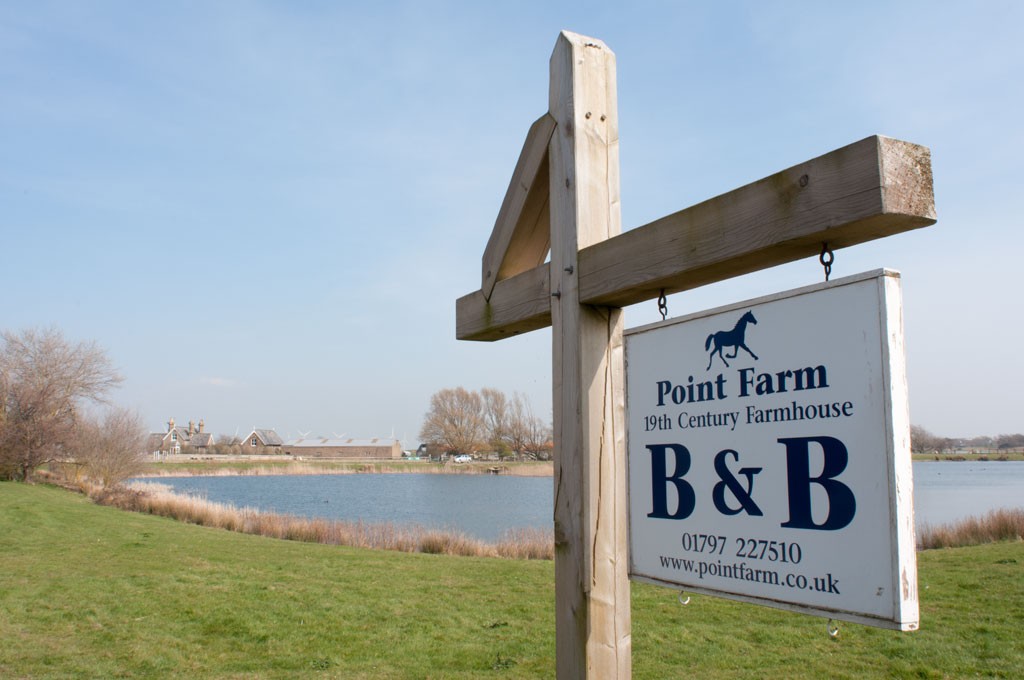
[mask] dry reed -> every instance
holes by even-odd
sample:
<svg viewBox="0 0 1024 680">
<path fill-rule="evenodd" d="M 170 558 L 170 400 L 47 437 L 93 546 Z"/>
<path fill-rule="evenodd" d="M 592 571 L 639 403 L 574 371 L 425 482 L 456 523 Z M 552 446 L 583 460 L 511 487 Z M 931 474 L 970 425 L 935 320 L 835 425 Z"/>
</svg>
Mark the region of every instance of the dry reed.
<svg viewBox="0 0 1024 680">
<path fill-rule="evenodd" d="M 972 546 L 1002 541 L 1020 541 L 1024 535 L 1024 508 L 994 510 L 981 517 L 969 517 L 954 523 L 936 526 L 925 526 L 918 533 L 917 540 L 919 549 L 923 550 L 939 548 Z"/>
<path fill-rule="evenodd" d="M 167 485 L 149 482 L 136 482 L 128 486 L 111 489 L 89 488 L 85 492 L 98 503 L 127 510 L 152 514 L 204 526 L 280 539 L 396 551 L 468 556 L 497 557 L 511 559 L 553 559 L 553 532 L 539 529 L 519 529 L 505 532 L 496 544 L 475 539 L 457 531 L 430 529 L 418 526 L 401 526 L 390 523 L 371 523 L 311 518 L 265 512 L 249 507 L 239 508 L 198 497 L 175 494 Z"/>
<path fill-rule="evenodd" d="M 281 539 L 376 549 L 453 555 L 497 557 L 509 559 L 553 559 L 553 531 L 528 528 L 506 530 L 495 544 L 482 541 L 453 530 L 441 530 L 387 523 L 371 523 L 309 518 L 265 512 L 249 507 L 240 508 L 210 501 L 201 497 L 176 495 L 168 485 L 151 482 L 135 482 L 129 485 L 107 489 L 81 482 L 75 486 L 100 504 L 167 517 L 199 525 Z M 979 517 L 969 517 L 954 523 L 939 525 L 926 525 L 917 531 L 917 548 L 921 550 L 978 545 L 1002 541 L 1024 541 L 1024 508 L 995 510 Z"/>
</svg>

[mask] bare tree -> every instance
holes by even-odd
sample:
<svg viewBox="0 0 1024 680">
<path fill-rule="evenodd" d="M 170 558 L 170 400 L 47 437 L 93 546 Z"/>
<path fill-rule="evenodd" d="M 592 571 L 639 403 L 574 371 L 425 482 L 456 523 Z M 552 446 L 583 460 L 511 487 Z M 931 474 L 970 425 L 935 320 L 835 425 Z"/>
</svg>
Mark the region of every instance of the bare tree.
<svg viewBox="0 0 1024 680">
<path fill-rule="evenodd" d="M 546 457 L 551 436 L 551 428 L 541 419 L 534 414 L 531 404 L 525 396 L 517 392 L 513 396 L 509 410 L 507 430 L 507 439 L 512 450 L 518 455 L 525 455 L 539 459 Z"/>
<path fill-rule="evenodd" d="M 943 442 L 941 438 L 934 435 L 923 427 L 916 425 L 911 425 L 910 431 L 911 439 L 911 450 L 915 452 L 939 452 L 942 448 Z"/>
<path fill-rule="evenodd" d="M 82 468 L 86 476 L 105 487 L 114 486 L 139 473 L 142 469 L 144 448 L 148 434 L 140 417 L 135 413 L 127 409 L 114 407 L 110 409 L 101 420 L 82 419 L 78 426 L 74 442 L 69 448 L 74 454 L 75 460 Z"/>
<path fill-rule="evenodd" d="M 437 446 L 450 453 L 472 453 L 478 450 L 485 432 L 482 397 L 477 392 L 458 387 L 443 389 L 432 395 L 430 408 L 425 417 L 420 433 L 421 440 L 427 444 Z"/>
<path fill-rule="evenodd" d="M 486 431 L 487 442 L 491 448 L 500 454 L 508 448 L 508 440 L 509 401 L 503 391 L 492 388 L 482 388 L 481 395 L 483 406 L 483 414 Z"/>
<path fill-rule="evenodd" d="M 1013 434 L 1001 434 L 996 437 L 995 440 L 996 447 L 1001 450 L 1021 448 L 1024 448 L 1024 434 L 1018 433 Z"/>
<path fill-rule="evenodd" d="M 93 343 L 69 343 L 57 329 L 29 330 L 18 333 L 4 331 L 0 336 L 0 476 L 26 480 L 38 466 L 67 457 L 67 449 L 73 440 L 81 406 L 85 402 L 103 402 L 107 393 L 121 382 L 121 377 L 115 372 L 105 354 Z"/>
<path fill-rule="evenodd" d="M 524 454 L 529 436 L 530 421 L 533 417 L 532 409 L 524 396 L 516 391 L 513 396 L 510 404 L 506 430 L 508 445 L 517 456 Z"/>
<path fill-rule="evenodd" d="M 552 427 L 540 418 L 533 415 L 529 420 L 528 434 L 524 450 L 525 453 L 531 457 L 538 460 L 546 460 L 551 458 L 552 448 L 552 438 L 553 434 Z"/>
</svg>

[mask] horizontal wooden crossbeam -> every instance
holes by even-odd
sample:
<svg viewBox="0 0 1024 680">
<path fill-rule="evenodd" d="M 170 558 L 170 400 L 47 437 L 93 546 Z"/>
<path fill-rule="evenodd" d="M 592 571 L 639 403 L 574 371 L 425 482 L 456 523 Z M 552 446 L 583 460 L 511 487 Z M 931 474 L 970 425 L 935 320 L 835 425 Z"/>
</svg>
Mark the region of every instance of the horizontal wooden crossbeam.
<svg viewBox="0 0 1024 680">
<path fill-rule="evenodd" d="M 825 242 L 834 250 L 933 224 L 936 220 L 930 154 L 927 147 L 875 135 L 581 250 L 577 261 L 581 304 L 621 307 L 653 299 L 662 291 L 673 293 L 818 254 Z M 456 335 L 459 339 L 491 341 L 551 325 L 551 295 L 548 263 L 496 282 L 488 300 L 480 290 L 457 299 Z"/>
</svg>

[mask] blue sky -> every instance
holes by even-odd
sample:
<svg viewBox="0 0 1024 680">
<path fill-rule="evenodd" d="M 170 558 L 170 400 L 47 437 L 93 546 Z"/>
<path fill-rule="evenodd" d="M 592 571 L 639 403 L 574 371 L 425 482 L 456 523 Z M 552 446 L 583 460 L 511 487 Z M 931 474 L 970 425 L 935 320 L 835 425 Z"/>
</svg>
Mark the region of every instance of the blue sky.
<svg viewBox="0 0 1024 680">
<path fill-rule="evenodd" d="M 798 2 L 470 3 L 438 2 L 38 2 L 0 4 L 0 232 L 2 240 L 0 323 L 6 330 L 55 325 L 74 340 L 97 340 L 126 378 L 114 400 L 139 411 L 151 428 L 202 417 L 215 434 L 271 426 L 287 437 L 299 432 L 398 437 L 413 446 L 432 392 L 447 386 L 492 387 L 528 394 L 538 415 L 551 415 L 550 330 L 498 343 L 467 343 L 454 340 L 455 299 L 479 287 L 480 259 L 527 129 L 547 109 L 548 59 L 561 28 L 597 37 L 617 52 L 623 224 L 628 229 L 875 133 L 931 147 L 939 222 L 934 227 L 836 252 L 835 277 L 885 266 L 902 271 L 912 421 L 942 435 L 963 436 L 1024 431 L 1019 256 L 1024 237 L 1016 199 L 1021 186 L 1024 5 L 1012 2 Z M 668 298 L 672 316 L 820 281 L 821 265 L 810 259 Z M 627 327 L 659 319 L 652 302 L 627 309 Z"/>
</svg>

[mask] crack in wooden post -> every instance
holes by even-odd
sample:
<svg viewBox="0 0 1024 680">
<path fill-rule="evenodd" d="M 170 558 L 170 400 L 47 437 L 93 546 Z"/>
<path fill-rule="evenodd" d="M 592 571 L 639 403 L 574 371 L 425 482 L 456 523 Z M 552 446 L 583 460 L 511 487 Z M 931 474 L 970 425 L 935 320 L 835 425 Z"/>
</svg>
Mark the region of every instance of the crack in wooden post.
<svg viewBox="0 0 1024 680">
<path fill-rule="evenodd" d="M 620 232 L 617 133 L 614 54 L 600 42 L 563 32 L 552 55 L 549 112 L 556 123 L 549 150 L 551 227 L 550 289 L 562 294 L 549 300 L 553 333 L 553 363 L 555 418 L 556 532 L 565 540 L 555 546 L 556 610 L 556 661 L 558 678 L 629 678 L 631 653 L 629 586 L 625 551 L 625 499 L 625 476 L 624 403 L 622 353 L 613 350 L 622 345 L 622 309 L 581 304 L 578 259 L 580 249 L 611 238 Z"/>
</svg>

